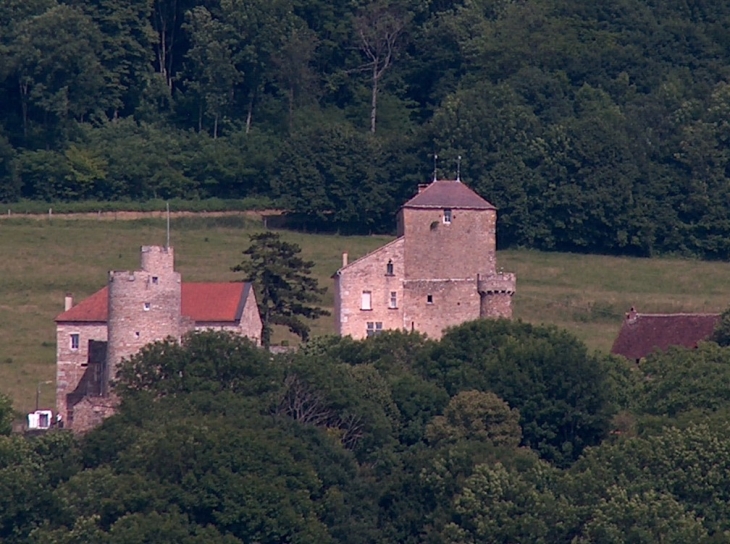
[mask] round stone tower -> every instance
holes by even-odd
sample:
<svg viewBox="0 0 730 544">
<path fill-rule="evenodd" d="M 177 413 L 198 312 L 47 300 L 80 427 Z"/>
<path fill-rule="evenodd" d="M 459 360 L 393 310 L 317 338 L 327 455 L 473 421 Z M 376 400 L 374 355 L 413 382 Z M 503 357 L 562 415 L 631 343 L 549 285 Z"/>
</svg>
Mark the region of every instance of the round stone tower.
<svg viewBox="0 0 730 544">
<path fill-rule="evenodd" d="M 480 318 L 512 318 L 512 298 L 515 292 L 516 284 L 516 278 L 515 274 L 498 272 L 494 274 L 485 276 L 478 276 L 477 283 L 477 289 L 480 296 Z"/>
<path fill-rule="evenodd" d="M 108 282 L 108 337 L 105 389 L 107 393 L 109 380 L 114 379 L 117 365 L 124 359 L 128 358 L 136 353 L 147 344 L 170 337 L 179 339 L 181 332 L 181 275 L 174 271 L 174 253 L 172 247 L 144 246 L 141 249 L 141 270 L 133 271 L 110 271 Z"/>
</svg>

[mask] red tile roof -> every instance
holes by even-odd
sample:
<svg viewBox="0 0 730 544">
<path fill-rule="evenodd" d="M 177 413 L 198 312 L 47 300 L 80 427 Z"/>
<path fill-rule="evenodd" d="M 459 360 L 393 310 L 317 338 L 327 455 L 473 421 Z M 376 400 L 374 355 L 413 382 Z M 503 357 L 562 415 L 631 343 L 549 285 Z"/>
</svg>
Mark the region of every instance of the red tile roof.
<svg viewBox="0 0 730 544">
<path fill-rule="evenodd" d="M 224 322 L 239 321 L 250 289 L 250 283 L 234 282 L 227 283 L 182 283 L 182 315 L 190 317 L 197 322 Z"/>
<path fill-rule="evenodd" d="M 477 194 L 462 182 L 458 181 L 439 180 L 431 183 L 418 194 L 403 205 L 404 208 L 441 208 L 464 209 L 477 209 L 494 210 L 496 208 Z"/>
<path fill-rule="evenodd" d="M 56 322 L 106 322 L 108 314 L 108 287 L 104 287 L 67 311 L 62 313 L 56 317 Z"/>
<path fill-rule="evenodd" d="M 671 346 L 680 346 L 688 348 L 696 348 L 699 342 L 707 339 L 712 333 L 716 324 L 720 318 L 719 314 L 642 314 L 631 311 L 627 316 L 610 352 L 636 361 L 656 350 L 664 351 Z"/>
<path fill-rule="evenodd" d="M 246 302 L 251 287 L 250 283 L 237 282 L 221 283 L 182 283 L 182 315 L 191 318 L 196 322 L 234 322 L 239 320 Z M 107 322 L 108 316 L 108 288 L 104 287 L 69 310 L 62 313 L 56 317 L 56 322 Z"/>
</svg>

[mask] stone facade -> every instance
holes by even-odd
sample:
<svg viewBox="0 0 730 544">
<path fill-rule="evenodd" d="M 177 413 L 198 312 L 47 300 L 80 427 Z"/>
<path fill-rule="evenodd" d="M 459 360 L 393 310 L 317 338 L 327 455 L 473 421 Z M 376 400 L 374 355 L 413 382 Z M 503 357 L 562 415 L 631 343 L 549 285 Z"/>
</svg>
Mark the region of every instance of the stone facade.
<svg viewBox="0 0 730 544">
<path fill-rule="evenodd" d="M 109 273 L 108 294 L 108 324 L 107 383 L 113 379 L 115 370 L 118 364 L 136 353 L 144 346 L 155 341 L 170 337 L 179 340 L 183 332 L 181 306 L 181 275 L 174 271 L 174 253 L 171 247 L 146 246 L 141 248 L 141 270 L 133 271 L 114 271 Z"/>
<path fill-rule="evenodd" d="M 375 323 L 381 323 L 381 329 L 396 329 L 405 327 L 403 308 L 403 282 L 404 269 L 403 250 L 403 239 L 399 238 L 343 268 L 346 273 L 338 273 L 334 276 L 335 284 L 335 317 L 339 333 L 357 338 L 363 337 L 367 332 L 368 323 L 373 323 L 371 330 L 375 331 Z"/>
<path fill-rule="evenodd" d="M 343 266 L 335 275 L 335 317 L 338 333 L 360 339 L 388 329 L 416 330 L 438 339 L 446 328 L 481 317 L 487 318 L 512 317 L 511 303 L 516 281 L 515 275 L 502 273 L 496 267 L 496 209 L 459 181 L 442 180 L 422 187 L 418 194 L 402 207 L 398 215 L 398 239 L 351 263 L 343 262 Z"/>
<path fill-rule="evenodd" d="M 141 270 L 109 272 L 107 286 L 74 307 L 71 297 L 66 296 L 66 311 L 57 317 L 57 372 L 56 409 L 67 427 L 80 432 L 90 429 L 113 412 L 115 400 L 108 384 L 114 379 L 118 364 L 136 353 L 147 344 L 167 338 L 178 340 L 188 331 L 209 329 L 226 330 L 245 336 L 260 344 L 262 325 L 252 285 L 242 283 L 204 283 L 182 284 L 180 273 L 174 272 L 174 249 L 167 247 L 147 246 L 141 249 Z"/>
<path fill-rule="evenodd" d="M 64 421 L 68 423 L 73 419 L 73 403 L 78 401 L 79 396 L 92 395 L 102 382 L 102 375 L 106 371 L 99 366 L 92 356 L 93 347 L 95 341 L 107 342 L 107 326 L 105 322 L 62 322 L 57 324 L 56 406 L 57 413 L 61 414 Z M 72 340 L 75 334 L 79 341 Z M 72 342 L 77 346 L 72 348 Z M 71 404 L 70 411 L 68 404 Z"/>
</svg>

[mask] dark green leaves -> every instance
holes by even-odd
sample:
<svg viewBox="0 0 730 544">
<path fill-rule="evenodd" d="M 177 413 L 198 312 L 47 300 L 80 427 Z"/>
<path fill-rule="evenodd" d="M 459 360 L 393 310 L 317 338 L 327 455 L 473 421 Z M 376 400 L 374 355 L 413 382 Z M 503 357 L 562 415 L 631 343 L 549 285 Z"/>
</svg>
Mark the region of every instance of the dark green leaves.
<svg viewBox="0 0 730 544">
<path fill-rule="evenodd" d="M 250 282 L 258 289 L 258 304 L 263 324 L 262 343 L 267 349 L 270 343 L 273 325 L 283 325 L 303 340 L 307 340 L 309 336 L 309 327 L 301 318 L 316 319 L 329 313 L 314 305 L 327 288 L 320 288 L 317 280 L 310 276 L 314 263 L 310 261 L 304 261 L 299 255 L 301 248 L 297 245 L 283 241 L 278 233 L 266 232 L 249 236 L 252 244 L 242 253 L 249 257 L 231 270 L 245 274 L 243 280 Z"/>
</svg>

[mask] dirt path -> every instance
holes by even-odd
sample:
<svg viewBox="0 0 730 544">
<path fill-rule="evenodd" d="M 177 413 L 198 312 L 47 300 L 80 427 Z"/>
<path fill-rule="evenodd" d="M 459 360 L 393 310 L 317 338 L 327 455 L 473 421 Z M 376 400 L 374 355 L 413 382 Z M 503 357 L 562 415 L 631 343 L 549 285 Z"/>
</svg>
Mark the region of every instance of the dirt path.
<svg viewBox="0 0 730 544">
<path fill-rule="evenodd" d="M 0 219 L 15 219 L 20 218 L 41 220 L 56 219 L 75 219 L 118 220 L 135 220 L 147 218 L 166 218 L 166 211 L 151 211 L 147 212 L 133 211 L 100 211 L 99 212 L 71 213 L 17 214 L 19 213 L 0 214 Z M 206 212 L 178 211 L 170 212 L 170 218 L 191 217 L 213 217 L 242 216 L 260 220 L 262 217 L 278 216 L 282 215 L 283 210 L 251 210 L 249 211 L 228 211 Z"/>
</svg>

